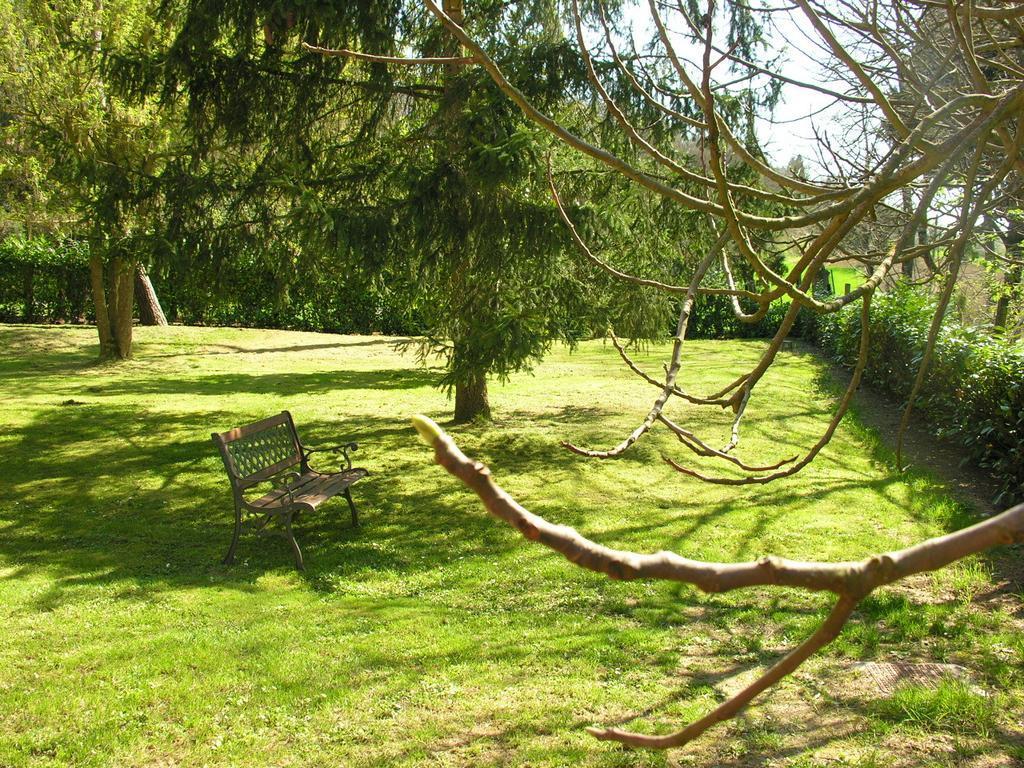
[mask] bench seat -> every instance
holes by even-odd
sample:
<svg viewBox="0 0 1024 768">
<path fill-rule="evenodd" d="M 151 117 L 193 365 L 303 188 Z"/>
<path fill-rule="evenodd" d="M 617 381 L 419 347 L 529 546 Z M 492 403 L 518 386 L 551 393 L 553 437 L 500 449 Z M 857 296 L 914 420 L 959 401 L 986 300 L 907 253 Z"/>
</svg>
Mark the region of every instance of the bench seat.
<svg viewBox="0 0 1024 768">
<path fill-rule="evenodd" d="M 352 484 L 368 475 L 367 471 L 361 467 L 330 474 L 322 474 L 313 470 L 300 475 L 298 479 L 286 484 L 280 489 L 275 489 L 254 500 L 247 502 L 250 506 L 261 509 L 279 508 L 292 503 L 308 507 L 309 511 L 313 511 L 323 503 L 337 495 L 341 494 Z"/>
</svg>

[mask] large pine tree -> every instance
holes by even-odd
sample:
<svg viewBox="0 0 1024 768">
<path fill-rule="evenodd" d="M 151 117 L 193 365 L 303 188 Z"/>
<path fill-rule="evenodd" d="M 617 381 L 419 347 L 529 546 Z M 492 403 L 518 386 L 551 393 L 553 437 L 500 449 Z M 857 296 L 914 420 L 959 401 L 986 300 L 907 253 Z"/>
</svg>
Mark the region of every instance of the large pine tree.
<svg viewBox="0 0 1024 768">
<path fill-rule="evenodd" d="M 454 391 L 457 421 L 488 415 L 487 378 L 502 377 L 536 362 L 554 339 L 571 338 L 578 331 L 587 290 L 546 186 L 542 160 L 548 141 L 531 128 L 477 68 L 458 64 L 398 64 L 311 53 L 307 46 L 409 58 L 459 55 L 453 39 L 417 2 L 397 0 L 333 3 L 243 2 L 239 0 L 170 1 L 164 5 L 164 20 L 178 31 L 170 49 L 146 48 L 116 63 L 117 81 L 140 95 L 160 89 L 166 102 L 187 102 L 187 122 L 196 152 L 188 161 L 169 165 L 162 179 L 171 203 L 168 240 L 205 264 L 243 252 L 257 254 L 297 281 L 313 270 L 335 272 L 339 291 L 355 290 L 366 277 L 417 284 L 419 309 L 430 331 L 418 347 L 424 356 L 439 354 L 447 364 L 443 383 Z M 465 9 L 465 22 L 486 37 L 536 100 L 563 113 L 583 89 L 583 67 L 565 40 L 554 0 L 524 4 L 470 2 Z M 449 9 L 462 13 L 461 3 L 449 2 Z"/>
<path fill-rule="evenodd" d="M 115 60 L 112 70 L 123 91 L 145 98 L 159 92 L 168 104 L 186 103 L 186 125 L 193 152 L 167 163 L 160 180 L 167 202 L 166 239 L 175 258 L 214 274 L 220 260 L 242 258 L 266 265 L 281 278 L 280 292 L 311 274 L 334 276 L 342 296 L 373 280 L 415 286 L 417 310 L 429 330 L 416 345 L 424 358 L 439 354 L 447 364 L 443 384 L 454 392 L 457 421 L 488 415 L 487 381 L 531 366 L 554 341 L 602 329 L 613 316 L 630 335 L 665 333 L 671 302 L 628 285 L 605 291 L 611 280 L 580 258 L 552 201 L 545 173 L 547 154 L 573 218 L 591 239 L 627 261 L 675 278 L 687 270 L 679 243 L 712 236 L 702 222 L 583 162 L 524 119 L 481 68 L 462 62 L 456 41 L 417 0 L 300 3 L 230 0 L 165 0 L 162 17 L 175 42 L 167 48 L 152 45 Z M 632 150 L 589 85 L 587 69 L 558 0 L 523 3 L 447 0 L 445 4 L 487 48 L 533 103 L 579 130 L 602 133 L 601 140 L 626 154 Z M 623 108 L 661 140 L 671 143 L 689 139 L 678 127 L 667 130 L 656 109 L 634 92 L 611 61 L 594 63 Z M 746 123 L 751 106 L 738 99 L 729 119 Z M 614 18 L 616 2 L 602 5 Z"/>
</svg>

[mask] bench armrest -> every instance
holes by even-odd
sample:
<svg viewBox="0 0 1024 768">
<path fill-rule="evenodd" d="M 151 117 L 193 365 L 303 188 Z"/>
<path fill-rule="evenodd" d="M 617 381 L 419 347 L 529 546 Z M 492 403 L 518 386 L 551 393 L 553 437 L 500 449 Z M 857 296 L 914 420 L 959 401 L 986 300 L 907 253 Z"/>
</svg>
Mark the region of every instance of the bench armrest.
<svg viewBox="0 0 1024 768">
<path fill-rule="evenodd" d="M 315 448 L 303 448 L 304 457 L 308 460 L 308 457 L 314 453 L 340 453 L 344 456 L 346 464 L 346 469 L 352 469 L 352 462 L 348 452 L 358 450 L 358 444 L 354 442 L 350 442 L 339 445 L 321 447 Z"/>
</svg>

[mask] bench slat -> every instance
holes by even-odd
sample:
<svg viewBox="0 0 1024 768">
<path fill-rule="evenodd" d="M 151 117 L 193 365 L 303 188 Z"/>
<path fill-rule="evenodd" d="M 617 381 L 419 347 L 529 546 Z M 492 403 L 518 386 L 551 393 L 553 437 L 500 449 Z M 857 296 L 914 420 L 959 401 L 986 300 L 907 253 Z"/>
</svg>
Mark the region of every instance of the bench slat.
<svg viewBox="0 0 1024 768">
<path fill-rule="evenodd" d="M 366 470 L 358 468 L 328 475 L 320 475 L 316 473 L 309 473 L 287 486 L 292 492 L 295 503 L 307 504 L 314 509 L 326 501 L 342 492 L 356 481 L 367 476 Z M 264 509 L 279 506 L 287 502 L 288 496 L 285 490 L 276 489 L 248 503 L 251 507 Z"/>
<path fill-rule="evenodd" d="M 272 428 L 281 424 L 292 424 L 292 419 L 289 411 L 284 411 L 273 416 L 239 427 L 232 429 L 222 433 L 215 433 L 214 436 L 224 443 L 229 443 L 237 440 Z"/>
</svg>

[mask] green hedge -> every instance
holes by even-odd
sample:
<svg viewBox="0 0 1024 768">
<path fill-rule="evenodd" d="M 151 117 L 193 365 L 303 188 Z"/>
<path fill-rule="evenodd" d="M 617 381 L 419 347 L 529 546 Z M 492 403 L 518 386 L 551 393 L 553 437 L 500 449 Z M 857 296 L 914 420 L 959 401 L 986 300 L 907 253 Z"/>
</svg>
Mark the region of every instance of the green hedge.
<svg viewBox="0 0 1024 768">
<path fill-rule="evenodd" d="M 765 316 L 757 323 L 743 323 L 736 318 L 730 299 L 724 296 L 702 296 L 695 302 L 688 325 L 687 337 L 695 339 L 739 339 L 770 338 L 775 335 L 789 307 L 789 300 L 780 300 L 773 302 Z M 752 305 L 745 310 L 752 311 L 757 308 Z"/>
<path fill-rule="evenodd" d="M 265 266 L 240 260 L 214 269 L 167 268 L 151 270 L 150 276 L 165 312 L 170 320 L 188 325 L 206 325 L 285 329 L 335 333 L 363 333 L 378 332 L 389 335 L 413 335 L 423 333 L 423 324 L 417 309 L 415 288 L 402 280 L 365 279 L 339 273 L 307 271 L 283 279 Z"/>
<path fill-rule="evenodd" d="M 332 273 L 306 273 L 289 286 L 263 265 L 240 262 L 193 270 L 185 266 L 170 266 L 151 270 L 150 277 L 168 319 L 187 324 L 278 328 L 343 333 L 367 333 L 375 331 L 393 335 L 411 335 L 423 332 L 423 324 L 416 309 L 413 287 L 401 281 L 368 281 L 357 283 Z M 55 241 L 39 238 L 12 237 L 0 242 L 0 322 L 84 322 L 92 319 L 89 289 L 88 244 L 76 240 Z"/>
<path fill-rule="evenodd" d="M 85 320 L 89 290 L 88 249 L 83 242 L 72 240 L 53 242 L 43 238 L 10 237 L 0 243 L 0 322 L 81 322 Z"/>
<path fill-rule="evenodd" d="M 418 304 L 423 300 L 422 291 L 411 275 L 356 274 L 351 270 L 331 270 L 314 260 L 309 264 L 269 264 L 265 259 L 239 254 L 229 260 L 206 260 L 194 264 L 169 259 L 147 269 L 167 319 L 181 324 L 275 328 L 338 333 L 363 333 L 378 332 L 390 335 L 422 335 L 426 329 Z M 53 242 L 42 239 L 10 238 L 0 244 L 0 322 L 78 322 L 90 319 L 88 245 L 78 241 Z M 701 339 L 766 338 L 774 335 L 789 305 L 787 300 L 775 302 L 760 323 L 748 324 L 738 321 L 726 296 L 703 296 L 696 302 L 689 322 L 688 337 Z M 603 332 L 606 323 L 582 317 L 583 335 Z M 669 323 L 663 332 L 674 333 L 674 312 Z"/>
<path fill-rule="evenodd" d="M 996 505 L 1008 505 L 1024 500 L 1024 347 L 996 338 L 982 329 L 966 327 L 948 315 L 937 341 L 934 356 L 915 408 L 941 435 L 956 440 L 964 447 L 966 456 L 991 474 L 998 487 Z M 936 303 L 932 297 L 903 286 L 874 298 L 870 314 L 871 350 L 864 377 L 865 383 L 904 404 L 909 396 L 921 361 Z M 830 315 L 810 317 L 801 325 L 805 336 L 838 361 L 850 366 L 856 361 L 860 330 L 859 304 Z"/>
</svg>

